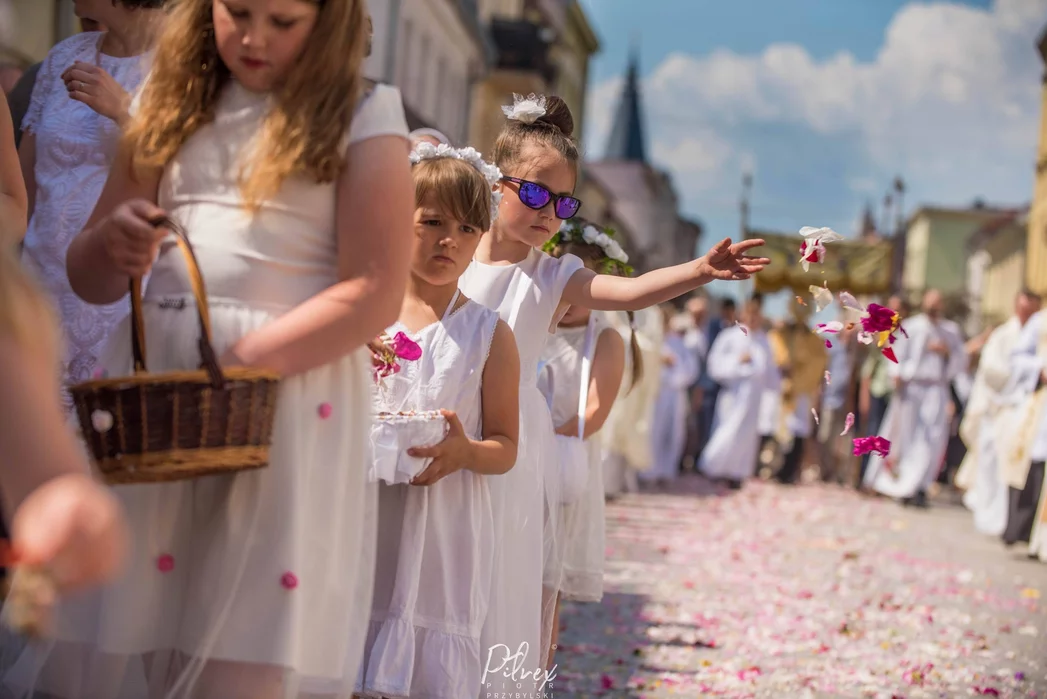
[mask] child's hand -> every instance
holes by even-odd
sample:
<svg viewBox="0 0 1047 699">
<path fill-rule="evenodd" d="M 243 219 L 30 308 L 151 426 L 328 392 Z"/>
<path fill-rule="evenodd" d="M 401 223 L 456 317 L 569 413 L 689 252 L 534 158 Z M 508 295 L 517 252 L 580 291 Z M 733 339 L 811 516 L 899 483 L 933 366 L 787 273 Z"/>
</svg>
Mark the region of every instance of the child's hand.
<svg viewBox="0 0 1047 699">
<path fill-rule="evenodd" d="M 86 475 L 74 474 L 54 478 L 30 493 L 14 513 L 11 530 L 15 563 L 28 569 L 41 568 L 49 571 L 61 589 L 76 589 L 104 583 L 117 575 L 128 549 L 128 535 L 122 511 L 112 493 Z"/>
<path fill-rule="evenodd" d="M 761 239 L 746 240 L 733 244 L 730 238 L 725 238 L 714 246 L 709 252 L 698 260 L 699 268 L 699 276 L 704 279 L 733 280 L 746 280 L 770 263 L 770 259 L 761 257 L 751 257 L 744 254 L 747 250 L 764 245 L 765 241 Z"/>
<path fill-rule="evenodd" d="M 408 449 L 408 455 L 418 458 L 432 458 L 433 460 L 428 467 L 411 481 L 411 485 L 424 486 L 431 485 L 459 470 L 469 467 L 473 457 L 473 443 L 466 435 L 458 416 L 452 411 L 442 410 L 441 413 L 447 421 L 449 426 L 448 434 L 440 444 L 430 447 Z"/>
<path fill-rule="evenodd" d="M 143 199 L 133 199 L 118 205 L 102 224 L 101 235 L 106 252 L 116 269 L 133 278 L 141 278 L 148 272 L 156 256 L 161 241 L 168 235 L 169 231 L 165 227 L 154 226 L 152 222 L 165 215 L 164 211 L 150 202 Z"/>
</svg>

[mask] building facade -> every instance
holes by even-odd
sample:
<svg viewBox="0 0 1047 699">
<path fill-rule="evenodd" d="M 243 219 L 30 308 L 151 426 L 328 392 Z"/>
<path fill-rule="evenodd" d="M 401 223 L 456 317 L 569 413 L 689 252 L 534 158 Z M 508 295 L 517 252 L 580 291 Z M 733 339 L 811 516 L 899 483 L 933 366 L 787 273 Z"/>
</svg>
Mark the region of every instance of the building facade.
<svg viewBox="0 0 1047 699">
<path fill-rule="evenodd" d="M 1041 119 L 1033 198 L 1028 219 L 1026 281 L 1027 286 L 1037 293 L 1047 295 L 1047 26 L 1038 41 L 1038 49 L 1045 66 L 1045 70 L 1041 87 Z"/>
<path fill-rule="evenodd" d="M 396 85 L 402 94 L 410 128 L 429 127 L 438 129 L 458 145 L 467 141 L 472 90 L 474 83 L 486 73 L 493 59 L 493 48 L 482 24 L 477 0 L 368 0 L 374 31 L 371 55 L 364 66 L 364 74 L 371 79 Z"/>
<path fill-rule="evenodd" d="M 977 231 L 968 244 L 967 289 L 969 315 L 966 329 L 969 335 L 977 334 L 986 328 L 1002 323 L 1012 314 L 1014 298 L 1021 289 L 1025 280 L 1026 253 L 1025 249 L 1028 226 L 1027 210 L 1014 212 L 998 217 Z"/>
<path fill-rule="evenodd" d="M 598 50 L 598 40 L 577 0 L 480 0 L 479 13 L 494 45 L 495 59 L 491 70 L 473 86 L 469 144 L 488 154 L 504 123 L 501 107 L 511 103 L 513 94 L 556 94 L 564 99 L 575 117 L 576 139 L 583 141 L 584 106 L 590 56 Z"/>
<path fill-rule="evenodd" d="M 999 217 L 1016 213 L 1014 209 L 995 208 L 977 204 L 969 208 L 920 207 L 910 218 L 906 227 L 902 287 L 904 292 L 914 297 L 932 287 L 953 298 L 966 300 L 968 293 L 968 265 L 969 243 L 975 233 Z"/>
</svg>

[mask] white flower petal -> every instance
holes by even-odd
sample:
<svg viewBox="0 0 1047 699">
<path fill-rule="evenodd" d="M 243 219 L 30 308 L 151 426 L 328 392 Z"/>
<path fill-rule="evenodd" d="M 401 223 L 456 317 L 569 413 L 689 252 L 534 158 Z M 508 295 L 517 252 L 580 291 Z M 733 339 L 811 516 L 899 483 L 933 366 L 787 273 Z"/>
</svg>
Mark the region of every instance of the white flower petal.
<svg viewBox="0 0 1047 699">
<path fill-rule="evenodd" d="M 857 336 L 858 341 L 863 344 L 870 345 L 874 342 L 874 336 L 870 333 L 864 331 L 860 331 Z"/>
<path fill-rule="evenodd" d="M 812 285 L 808 288 L 814 299 L 816 311 L 819 312 L 833 304 L 833 297 L 832 293 L 828 288 Z"/>
<path fill-rule="evenodd" d="M 818 325 L 814 331 L 818 334 L 826 334 L 824 333 L 837 334 L 843 330 L 844 326 L 840 321 L 830 321 L 830 322 Z"/>
<path fill-rule="evenodd" d="M 856 311 L 863 313 L 867 310 L 865 308 L 850 292 L 844 291 L 839 293 L 838 300 L 843 308 Z"/>
</svg>

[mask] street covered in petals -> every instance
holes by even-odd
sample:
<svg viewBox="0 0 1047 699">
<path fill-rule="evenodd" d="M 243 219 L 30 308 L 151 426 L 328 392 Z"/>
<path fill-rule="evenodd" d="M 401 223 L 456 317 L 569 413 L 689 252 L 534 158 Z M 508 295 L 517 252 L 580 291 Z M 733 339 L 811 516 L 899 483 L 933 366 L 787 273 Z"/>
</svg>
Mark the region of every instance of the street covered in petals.
<svg viewBox="0 0 1047 699">
<path fill-rule="evenodd" d="M 968 514 L 945 500 L 931 511 L 914 510 L 831 486 L 811 485 L 789 488 L 753 481 L 742 492 L 722 492 L 697 475 L 679 480 L 671 493 L 648 492 L 626 495 L 608 505 L 606 594 L 602 603 L 565 607 L 554 697 L 614 696 L 618 697 L 711 696 L 734 697 L 1039 697 L 1047 694 L 1047 571 L 1018 549 L 1004 550 L 996 541 L 975 533 Z"/>
</svg>

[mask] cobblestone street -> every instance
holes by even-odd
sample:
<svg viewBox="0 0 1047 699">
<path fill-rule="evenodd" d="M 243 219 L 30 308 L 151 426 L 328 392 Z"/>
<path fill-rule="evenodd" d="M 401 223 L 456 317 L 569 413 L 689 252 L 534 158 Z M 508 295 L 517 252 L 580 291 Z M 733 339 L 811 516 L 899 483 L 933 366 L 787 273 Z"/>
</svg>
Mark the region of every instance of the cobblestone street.
<svg viewBox="0 0 1047 699">
<path fill-rule="evenodd" d="M 1024 549 L 1006 550 L 997 541 L 975 533 L 969 513 L 945 499 L 928 511 L 913 510 L 830 486 L 808 485 L 790 489 L 756 481 L 737 494 L 719 491 L 694 475 L 675 484 L 671 494 L 646 493 L 626 496 L 608 506 L 606 594 L 603 603 L 565 607 L 554 697 L 641 697 L 688 696 L 763 697 L 1047 697 L 1047 565 L 1026 559 Z"/>
</svg>

